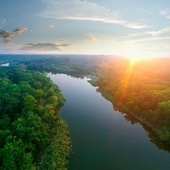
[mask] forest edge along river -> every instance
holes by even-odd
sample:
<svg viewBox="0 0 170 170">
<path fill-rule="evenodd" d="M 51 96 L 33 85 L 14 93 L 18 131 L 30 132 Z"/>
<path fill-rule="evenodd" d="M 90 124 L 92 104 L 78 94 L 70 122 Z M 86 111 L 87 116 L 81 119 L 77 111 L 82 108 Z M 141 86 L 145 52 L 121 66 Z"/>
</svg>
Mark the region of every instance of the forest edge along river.
<svg viewBox="0 0 170 170">
<path fill-rule="evenodd" d="M 149 130 L 146 126 L 145 130 L 142 125 L 132 120 L 132 118 L 113 109 L 112 103 L 107 100 L 97 91 L 97 87 L 94 87 L 88 82 L 86 77 L 82 79 L 73 77 L 63 74 L 48 74 L 48 75 L 54 83 L 58 85 L 66 99 L 66 102 L 60 111 L 60 115 L 67 123 L 69 127 L 73 153 L 70 158 L 69 166 L 69 170 L 140 170 L 165 170 L 170 169 L 170 155 L 168 151 L 159 149 L 157 148 L 166 148 L 169 150 L 168 146 L 161 146 L 165 143 L 158 144 L 158 147 L 150 141 L 154 140 L 159 143 L 159 139 L 155 139 L 155 137 L 148 133 Z"/>
</svg>

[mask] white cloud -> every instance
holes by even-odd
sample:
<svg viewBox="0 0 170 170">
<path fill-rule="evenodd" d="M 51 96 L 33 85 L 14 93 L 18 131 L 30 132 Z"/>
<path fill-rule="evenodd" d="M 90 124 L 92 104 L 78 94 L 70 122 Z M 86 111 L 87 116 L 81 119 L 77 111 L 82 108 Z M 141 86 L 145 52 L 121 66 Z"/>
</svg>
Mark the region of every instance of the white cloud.
<svg viewBox="0 0 170 170">
<path fill-rule="evenodd" d="M 151 28 L 153 26 L 139 24 L 137 23 L 128 23 L 128 22 L 123 26 L 135 29 L 149 28 Z"/>
<path fill-rule="evenodd" d="M 118 24 L 123 26 L 135 29 L 147 28 L 152 27 L 147 25 L 136 23 L 132 23 L 125 20 L 120 16 L 120 12 L 111 10 L 103 6 L 98 5 L 98 4 L 86 1 L 78 0 L 71 0 L 73 1 L 67 0 L 62 1 L 50 0 L 42 0 L 46 9 L 39 15 L 44 17 L 51 18 L 59 19 L 78 20 L 83 20 L 98 21 L 108 23 Z"/>
<path fill-rule="evenodd" d="M 146 35 L 151 35 L 152 37 L 156 37 L 166 33 L 170 33 L 170 27 L 166 27 L 168 28 L 161 28 L 163 29 L 149 31 L 143 32 L 139 32 L 131 34 L 130 34 L 126 37 L 138 37 Z"/>
<path fill-rule="evenodd" d="M 162 34 L 164 34 L 170 32 L 170 27 L 166 27 L 168 28 L 164 28 L 156 31 L 149 31 L 148 33 L 152 35 L 153 36 L 158 36 Z"/>
<path fill-rule="evenodd" d="M 52 29 L 56 28 L 53 26 L 55 25 L 50 24 L 49 27 Z"/>
<path fill-rule="evenodd" d="M 170 8 L 167 8 L 167 9 L 160 11 L 160 14 L 166 18 L 166 19 L 170 19 Z"/>
</svg>

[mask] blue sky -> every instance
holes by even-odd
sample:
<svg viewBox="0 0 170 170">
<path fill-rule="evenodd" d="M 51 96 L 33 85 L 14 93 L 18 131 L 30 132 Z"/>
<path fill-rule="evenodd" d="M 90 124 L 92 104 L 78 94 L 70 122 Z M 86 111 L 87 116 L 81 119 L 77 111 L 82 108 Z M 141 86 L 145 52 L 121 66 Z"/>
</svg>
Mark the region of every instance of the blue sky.
<svg viewBox="0 0 170 170">
<path fill-rule="evenodd" d="M 64 54 L 107 54 L 124 56 L 155 57 L 159 57 L 170 56 L 170 0 L 87 0 L 31 0 L 27 1 L 21 0 L 0 0 L 0 53 L 22 53 L 27 54 L 31 53 Z"/>
</svg>

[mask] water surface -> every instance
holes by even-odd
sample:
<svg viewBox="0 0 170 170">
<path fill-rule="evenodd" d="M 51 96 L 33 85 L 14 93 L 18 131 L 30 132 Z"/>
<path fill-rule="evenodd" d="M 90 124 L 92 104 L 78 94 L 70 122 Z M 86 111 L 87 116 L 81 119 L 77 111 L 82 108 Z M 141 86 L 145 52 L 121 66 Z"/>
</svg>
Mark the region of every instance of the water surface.
<svg viewBox="0 0 170 170">
<path fill-rule="evenodd" d="M 68 123 L 69 127 L 72 144 L 73 153 L 70 159 L 69 170 L 166 170 L 170 169 L 170 154 L 163 150 L 159 150 L 154 143 L 150 142 L 150 139 L 142 126 L 138 123 L 133 125 L 130 121 L 127 121 L 122 113 L 113 110 L 113 105 L 96 91 L 97 88 L 92 86 L 87 82 L 87 78 L 82 79 L 76 78 L 62 74 L 58 74 L 56 75 L 50 75 L 51 79 L 59 86 L 66 99 L 66 103 L 62 108 L 60 114 L 63 119 Z"/>
</svg>

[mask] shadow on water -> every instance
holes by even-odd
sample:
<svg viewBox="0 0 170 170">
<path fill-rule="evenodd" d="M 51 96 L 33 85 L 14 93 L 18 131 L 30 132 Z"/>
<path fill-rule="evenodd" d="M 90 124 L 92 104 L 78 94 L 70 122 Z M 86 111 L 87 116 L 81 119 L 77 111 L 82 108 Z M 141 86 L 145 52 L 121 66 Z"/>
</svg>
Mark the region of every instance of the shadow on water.
<svg viewBox="0 0 170 170">
<path fill-rule="evenodd" d="M 122 109 L 114 108 L 114 107 L 112 108 L 116 111 L 117 110 L 122 114 L 123 114 L 125 119 L 131 123 L 133 125 L 138 123 L 142 125 L 142 126 L 146 132 L 151 142 L 155 144 L 158 149 L 166 151 L 170 153 L 170 145 L 166 142 L 160 139 L 158 135 L 159 134 L 157 134 L 148 126 L 137 119 L 129 113 L 124 113 L 120 110 Z"/>
</svg>

